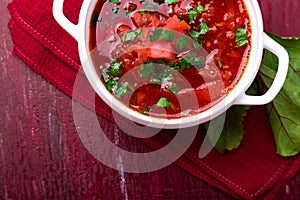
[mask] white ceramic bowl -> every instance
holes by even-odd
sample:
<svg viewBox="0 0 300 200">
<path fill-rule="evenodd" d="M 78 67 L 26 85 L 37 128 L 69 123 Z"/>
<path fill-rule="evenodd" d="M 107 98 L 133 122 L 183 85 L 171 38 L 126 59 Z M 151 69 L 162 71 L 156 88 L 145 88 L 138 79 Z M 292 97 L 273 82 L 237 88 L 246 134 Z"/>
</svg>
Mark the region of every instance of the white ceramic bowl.
<svg viewBox="0 0 300 200">
<path fill-rule="evenodd" d="M 279 92 L 285 81 L 288 69 L 289 59 L 288 55 L 285 49 L 269 37 L 263 31 L 262 15 L 257 1 L 253 0 L 244 0 L 250 17 L 252 32 L 251 50 L 249 60 L 245 70 L 240 79 L 231 92 L 221 101 L 207 110 L 193 116 L 176 119 L 163 119 L 146 116 L 132 110 L 123 104 L 107 91 L 105 86 L 98 77 L 89 54 L 89 27 L 91 19 L 97 0 L 84 0 L 81 8 L 78 25 L 72 23 L 63 15 L 63 6 L 64 0 L 54 0 L 53 7 L 53 15 L 57 22 L 71 35 L 78 41 L 78 49 L 83 69 L 90 83 L 99 96 L 113 109 L 125 117 L 130 119 L 138 123 L 149 126 L 159 128 L 182 128 L 197 125 L 203 123 L 216 117 L 226 111 L 231 105 L 262 105 L 271 102 Z M 245 94 L 245 92 L 249 87 L 253 81 L 259 69 L 263 53 L 264 48 L 275 54 L 279 59 L 278 71 L 271 87 L 263 96 L 250 96 Z"/>
</svg>

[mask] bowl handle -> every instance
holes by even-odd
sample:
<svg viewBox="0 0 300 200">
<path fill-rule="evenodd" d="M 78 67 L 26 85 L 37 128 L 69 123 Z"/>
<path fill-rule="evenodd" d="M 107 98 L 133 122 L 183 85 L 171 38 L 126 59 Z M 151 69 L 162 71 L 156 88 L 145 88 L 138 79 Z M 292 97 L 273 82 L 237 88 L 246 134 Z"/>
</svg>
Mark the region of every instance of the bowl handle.
<svg viewBox="0 0 300 200">
<path fill-rule="evenodd" d="M 281 89 L 285 81 L 287 75 L 289 63 L 289 57 L 287 51 L 280 45 L 272 39 L 265 33 L 263 33 L 264 48 L 275 54 L 278 58 L 279 62 L 278 66 L 278 70 L 273 82 L 270 88 L 269 89 L 264 95 L 260 96 L 252 96 L 245 94 L 241 95 L 234 103 L 236 105 L 262 105 L 270 103 L 277 95 Z"/>
<path fill-rule="evenodd" d="M 64 29 L 74 38 L 78 41 L 79 37 L 78 25 L 76 23 L 76 25 L 69 21 L 65 16 L 63 12 L 63 8 L 64 0 L 54 0 L 53 4 L 53 8 L 52 10 L 54 18 L 60 26 Z"/>
</svg>

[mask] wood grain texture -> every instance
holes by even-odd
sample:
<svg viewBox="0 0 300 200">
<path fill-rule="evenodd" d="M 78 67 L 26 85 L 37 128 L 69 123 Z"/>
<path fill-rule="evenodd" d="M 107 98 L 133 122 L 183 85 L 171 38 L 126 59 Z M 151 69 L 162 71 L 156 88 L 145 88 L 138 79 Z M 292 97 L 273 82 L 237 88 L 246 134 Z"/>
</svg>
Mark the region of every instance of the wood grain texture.
<svg viewBox="0 0 300 200">
<path fill-rule="evenodd" d="M 25 64 L 12 54 L 13 47 L 7 25 L 10 16 L 6 7 L 10 0 L 1 0 L 0 5 L 0 27 L 1 31 L 0 40 L 0 111 L 1 115 L 0 120 L 0 199 L 204 199 L 231 199 L 231 197 L 192 176 L 173 165 L 159 171 L 146 174 L 123 174 L 110 169 L 95 161 L 83 147 L 77 134 L 73 123 L 71 99 L 28 68 Z M 275 0 L 260 0 L 265 20 L 270 23 L 265 24 L 266 30 L 285 35 L 300 35 L 300 26 L 294 16 L 300 12 L 300 0 L 285 1 Z M 300 172 L 281 190 L 276 199 L 300 199 L 300 193 L 298 189 L 300 185 Z M 110 123 L 101 118 L 101 123 Z M 171 178 L 167 180 L 163 179 L 166 175 Z M 283 14 L 289 12 L 289 16 Z"/>
</svg>

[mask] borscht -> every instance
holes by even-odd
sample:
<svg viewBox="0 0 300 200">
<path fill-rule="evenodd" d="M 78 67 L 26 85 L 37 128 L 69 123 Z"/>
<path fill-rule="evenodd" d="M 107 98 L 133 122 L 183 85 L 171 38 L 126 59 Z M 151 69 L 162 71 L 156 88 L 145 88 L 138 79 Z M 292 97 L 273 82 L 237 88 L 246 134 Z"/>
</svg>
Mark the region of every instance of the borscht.
<svg viewBox="0 0 300 200">
<path fill-rule="evenodd" d="M 100 79 L 112 95 L 131 109 L 144 115 L 170 119 L 191 116 L 207 110 L 223 99 L 235 86 L 240 79 L 247 65 L 251 48 L 251 26 L 247 9 L 242 0 L 144 0 L 140 1 L 114 0 L 98 1 L 93 13 L 90 25 L 89 42 L 89 48 L 95 69 Z"/>
</svg>

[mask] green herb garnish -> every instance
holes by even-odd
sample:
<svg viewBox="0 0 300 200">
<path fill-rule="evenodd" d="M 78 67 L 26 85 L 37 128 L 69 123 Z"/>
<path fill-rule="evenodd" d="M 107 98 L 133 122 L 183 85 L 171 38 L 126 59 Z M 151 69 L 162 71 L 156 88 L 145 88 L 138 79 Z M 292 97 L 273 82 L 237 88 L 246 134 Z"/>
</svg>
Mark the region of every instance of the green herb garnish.
<svg viewBox="0 0 300 200">
<path fill-rule="evenodd" d="M 188 44 L 189 40 L 190 39 L 186 36 L 182 36 L 177 43 L 178 48 L 181 50 Z"/>
<path fill-rule="evenodd" d="M 191 37 L 196 41 L 198 41 L 199 37 L 200 37 L 201 33 L 194 30 L 192 30 L 190 34 Z"/>
<path fill-rule="evenodd" d="M 248 43 L 248 41 L 246 35 L 246 30 L 240 27 L 238 27 L 237 30 L 235 40 L 237 44 L 237 47 L 240 47 Z"/>
<path fill-rule="evenodd" d="M 121 39 L 123 42 L 127 42 L 132 40 L 136 38 L 137 37 L 142 35 L 143 31 L 144 30 L 140 29 L 138 30 L 126 33 L 121 37 Z"/>
<path fill-rule="evenodd" d="M 204 68 L 204 63 L 202 59 L 198 57 L 196 57 L 198 56 L 194 54 L 190 54 L 187 58 L 184 58 L 186 62 L 195 67 L 198 69 L 200 69 Z"/>
<path fill-rule="evenodd" d="M 190 24 L 194 22 L 197 18 L 198 14 L 200 14 L 200 13 L 205 11 L 204 7 L 203 6 L 199 4 L 196 8 L 193 8 L 188 11 L 189 22 Z"/>
<path fill-rule="evenodd" d="M 111 61 L 110 66 L 108 69 L 108 73 L 112 76 L 117 77 L 121 75 L 123 66 L 121 62 L 115 59 Z"/>
<path fill-rule="evenodd" d="M 170 102 L 167 98 L 163 97 L 161 97 L 157 103 L 156 105 L 163 108 L 166 108 L 170 106 Z"/>
<path fill-rule="evenodd" d="M 153 107 L 152 106 L 148 106 L 146 107 L 142 107 L 141 113 L 144 115 L 149 115 L 149 112 L 153 111 Z"/>
<path fill-rule="evenodd" d="M 198 12 L 194 10 L 190 10 L 188 11 L 189 21 L 191 23 L 193 23 L 196 18 L 197 18 L 198 14 Z"/>
<path fill-rule="evenodd" d="M 200 34 L 204 35 L 205 34 L 209 31 L 209 28 L 205 22 L 202 22 L 200 25 Z"/>
<path fill-rule="evenodd" d="M 109 0 L 107 1 L 113 4 L 120 4 L 120 0 Z"/>
<path fill-rule="evenodd" d="M 187 61 L 184 57 L 182 60 L 181 58 L 179 62 L 181 69 L 185 69 L 190 67 L 191 66 Z"/>
<path fill-rule="evenodd" d="M 161 79 L 160 79 L 159 75 L 153 75 L 150 80 L 151 83 L 161 83 Z"/>
<path fill-rule="evenodd" d="M 198 4 L 200 5 L 197 5 L 196 9 L 198 13 L 204 12 L 205 10 L 205 9 L 202 5 Z"/>
<path fill-rule="evenodd" d="M 165 0 L 165 3 L 168 4 L 176 4 L 177 2 L 177 0 Z"/>
<path fill-rule="evenodd" d="M 175 31 L 171 30 L 164 29 L 160 28 L 159 28 L 155 30 L 154 30 L 150 36 L 150 41 L 153 42 L 159 40 L 165 40 L 169 42 L 172 42 L 174 39 L 175 35 Z"/>
<path fill-rule="evenodd" d="M 119 87 L 114 90 L 113 89 L 114 94 L 117 98 L 121 98 L 123 96 L 127 94 L 128 90 L 128 85 L 129 87 L 128 83 L 122 83 L 120 87 Z"/>
<path fill-rule="evenodd" d="M 113 8 L 112 11 L 113 13 L 117 14 L 119 12 L 119 8 Z"/>
<path fill-rule="evenodd" d="M 152 62 L 148 62 L 150 63 L 143 63 L 140 69 L 139 74 L 141 78 L 145 78 L 148 77 L 152 72 L 153 74 L 154 66 Z"/>
<path fill-rule="evenodd" d="M 180 91 L 180 87 L 179 86 L 175 86 L 169 89 L 171 93 L 172 92 L 174 94 L 176 94 Z"/>
<path fill-rule="evenodd" d="M 222 68 L 223 66 L 223 64 L 222 64 L 220 59 L 218 59 L 218 64 L 219 68 Z"/>
<path fill-rule="evenodd" d="M 148 109 L 146 108 L 148 107 L 142 107 L 141 114 L 146 115 L 150 114 L 149 113 Z"/>
<path fill-rule="evenodd" d="M 115 90 L 118 84 L 119 83 L 115 80 L 109 80 L 106 85 L 107 86 L 107 90 L 111 92 L 111 91 Z"/>
<path fill-rule="evenodd" d="M 201 44 L 200 44 L 197 42 L 193 43 L 193 45 L 194 49 L 198 50 L 202 47 Z"/>
<path fill-rule="evenodd" d="M 161 79 L 161 81 L 165 83 L 171 80 L 172 78 L 172 76 L 170 72 L 170 69 L 167 69 L 163 71 L 159 76 Z"/>
</svg>

